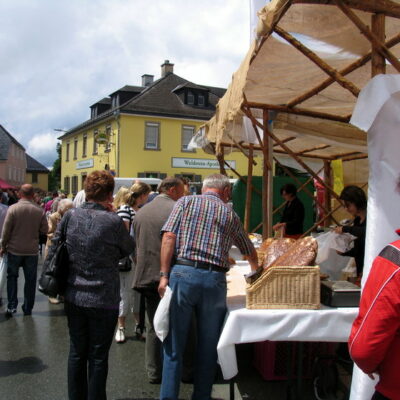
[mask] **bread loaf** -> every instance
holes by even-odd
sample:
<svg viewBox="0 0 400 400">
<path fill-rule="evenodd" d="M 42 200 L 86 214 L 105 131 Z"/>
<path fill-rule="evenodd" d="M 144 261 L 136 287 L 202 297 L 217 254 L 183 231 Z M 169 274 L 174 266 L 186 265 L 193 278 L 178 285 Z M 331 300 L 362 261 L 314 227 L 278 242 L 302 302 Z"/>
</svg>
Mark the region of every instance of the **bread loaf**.
<svg viewBox="0 0 400 400">
<path fill-rule="evenodd" d="M 265 269 L 272 265 L 275 265 L 275 261 L 285 254 L 293 244 L 296 240 L 287 238 L 285 239 L 281 239 L 273 240 L 271 244 L 266 248 L 263 266 Z"/>
<path fill-rule="evenodd" d="M 318 244 L 316 240 L 309 236 L 295 241 L 286 252 L 274 261 L 272 265 L 279 266 L 311 266 L 315 265 L 315 261 L 317 253 L 318 248 Z"/>
</svg>

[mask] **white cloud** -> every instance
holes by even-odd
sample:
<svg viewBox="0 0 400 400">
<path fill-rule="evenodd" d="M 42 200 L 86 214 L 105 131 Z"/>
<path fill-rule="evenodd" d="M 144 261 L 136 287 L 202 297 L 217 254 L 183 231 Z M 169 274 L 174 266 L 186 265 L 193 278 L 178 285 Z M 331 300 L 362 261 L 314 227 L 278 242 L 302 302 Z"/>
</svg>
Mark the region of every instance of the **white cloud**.
<svg viewBox="0 0 400 400">
<path fill-rule="evenodd" d="M 249 2 L 241 0 L 204 0 L 200 1 L 176 0 L 133 0 L 70 0 L 66 2 L 51 0 L 20 0 L 16 2 L 0 1 L 0 52 L 2 59 L 0 66 L 0 89 L 3 100 L 0 104 L 0 122 L 42 163 L 55 158 L 55 136 L 52 132 L 53 128 L 70 128 L 89 118 L 89 106 L 126 84 L 141 85 L 141 75 L 146 73 L 155 75 L 156 80 L 160 75 L 160 65 L 166 58 L 175 64 L 175 73 L 195 83 L 226 87 L 245 54 L 249 43 Z"/>
</svg>

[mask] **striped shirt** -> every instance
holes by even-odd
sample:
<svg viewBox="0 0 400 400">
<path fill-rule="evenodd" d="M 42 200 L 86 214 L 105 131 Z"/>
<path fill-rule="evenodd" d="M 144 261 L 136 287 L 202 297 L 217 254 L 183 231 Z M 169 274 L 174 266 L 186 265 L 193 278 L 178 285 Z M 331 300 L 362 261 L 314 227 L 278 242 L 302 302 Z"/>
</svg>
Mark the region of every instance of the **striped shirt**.
<svg viewBox="0 0 400 400">
<path fill-rule="evenodd" d="M 134 209 L 127 205 L 123 205 L 119 207 L 117 211 L 118 216 L 124 221 L 129 222 L 129 225 L 130 227 L 132 223 L 135 215 L 135 213 Z"/>
<path fill-rule="evenodd" d="M 185 196 L 178 200 L 169 218 L 160 232 L 173 232 L 176 236 L 176 254 L 178 258 L 184 258 L 189 260 L 209 263 L 229 269 L 228 254 L 232 244 L 236 245 L 243 255 L 250 255 L 254 249 L 252 244 L 244 230 L 239 218 L 229 205 L 225 204 L 215 192 L 207 192 L 199 196 Z"/>
</svg>

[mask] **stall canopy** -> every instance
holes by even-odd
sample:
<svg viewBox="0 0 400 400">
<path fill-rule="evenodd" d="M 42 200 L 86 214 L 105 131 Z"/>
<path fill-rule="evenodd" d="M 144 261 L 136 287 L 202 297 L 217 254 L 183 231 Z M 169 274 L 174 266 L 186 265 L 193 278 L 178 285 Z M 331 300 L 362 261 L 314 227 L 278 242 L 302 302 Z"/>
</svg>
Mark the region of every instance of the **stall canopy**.
<svg viewBox="0 0 400 400">
<path fill-rule="evenodd" d="M 251 143 L 245 127 L 247 117 L 262 130 L 263 109 L 269 111 L 269 119 L 274 121 L 273 131 L 277 138 L 285 141 L 296 154 L 310 158 L 351 160 L 366 157 L 366 133 L 348 123 L 360 90 L 366 85 L 370 78 L 378 73 L 398 73 L 400 69 L 398 58 L 400 54 L 399 37 L 400 0 L 273 0 L 258 12 L 257 35 L 239 69 L 235 72 L 225 95 L 218 104 L 216 114 L 205 126 L 205 135 L 209 142 L 215 143 L 217 152 L 223 153 L 222 149 L 228 145 Z M 261 139 L 253 136 L 254 143 L 262 146 Z M 273 150 L 278 153 L 287 151 L 281 147 Z"/>
</svg>

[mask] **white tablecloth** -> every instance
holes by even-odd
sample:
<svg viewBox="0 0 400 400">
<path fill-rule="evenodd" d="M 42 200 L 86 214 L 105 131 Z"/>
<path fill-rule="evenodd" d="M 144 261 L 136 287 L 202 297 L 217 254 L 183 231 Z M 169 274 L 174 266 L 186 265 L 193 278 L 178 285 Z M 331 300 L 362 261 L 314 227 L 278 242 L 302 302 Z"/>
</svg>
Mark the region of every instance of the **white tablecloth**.
<svg viewBox="0 0 400 400">
<path fill-rule="evenodd" d="M 234 267 L 228 277 L 228 312 L 224 327 L 217 347 L 219 362 L 225 379 L 230 379 L 238 373 L 235 344 L 256 342 L 268 340 L 279 341 L 347 342 L 352 323 L 358 312 L 358 308 L 333 308 L 322 306 L 320 310 L 249 310 L 245 308 L 245 283 L 240 290 L 239 280 L 250 268 L 243 261 L 241 266 Z M 234 292 L 229 290 L 229 286 L 236 286 Z"/>
</svg>

